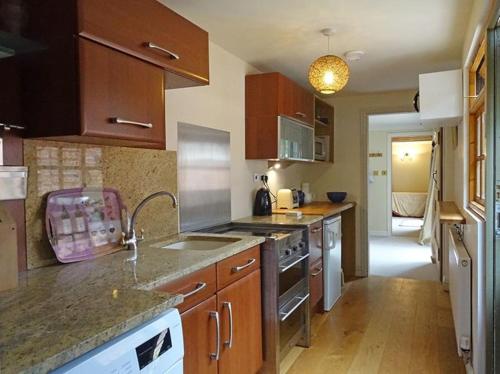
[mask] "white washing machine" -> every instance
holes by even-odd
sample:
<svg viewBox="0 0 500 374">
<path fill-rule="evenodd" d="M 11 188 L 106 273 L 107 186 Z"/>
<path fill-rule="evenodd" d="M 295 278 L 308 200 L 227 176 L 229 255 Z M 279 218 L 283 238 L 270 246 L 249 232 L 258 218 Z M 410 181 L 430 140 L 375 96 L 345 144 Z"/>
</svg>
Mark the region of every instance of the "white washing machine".
<svg viewBox="0 0 500 374">
<path fill-rule="evenodd" d="M 112 374 L 134 374 L 138 373 L 157 374 L 183 374 L 183 358 L 184 352 L 181 320 L 177 309 L 170 309 L 154 319 L 124 334 L 117 337 L 112 340 L 57 369 L 52 373 L 59 374 L 65 373 L 72 374 Z"/>
</svg>

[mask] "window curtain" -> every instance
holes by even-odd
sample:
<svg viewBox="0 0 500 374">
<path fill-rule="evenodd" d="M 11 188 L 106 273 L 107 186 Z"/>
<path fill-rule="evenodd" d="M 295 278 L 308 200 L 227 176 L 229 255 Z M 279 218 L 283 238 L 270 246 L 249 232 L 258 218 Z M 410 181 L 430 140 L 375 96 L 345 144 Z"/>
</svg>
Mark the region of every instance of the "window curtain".
<svg viewBox="0 0 500 374">
<path fill-rule="evenodd" d="M 423 220 L 423 224 L 419 236 L 419 243 L 422 245 L 430 243 L 433 237 L 434 229 L 434 217 L 438 202 L 438 184 L 439 170 L 438 172 L 439 164 L 440 147 L 436 131 L 433 135 L 432 151 L 430 167 L 430 175 L 427 192 L 427 196 Z M 434 258 L 437 258 L 437 253 L 433 253 Z M 433 244 L 433 252 L 435 247 Z"/>
</svg>

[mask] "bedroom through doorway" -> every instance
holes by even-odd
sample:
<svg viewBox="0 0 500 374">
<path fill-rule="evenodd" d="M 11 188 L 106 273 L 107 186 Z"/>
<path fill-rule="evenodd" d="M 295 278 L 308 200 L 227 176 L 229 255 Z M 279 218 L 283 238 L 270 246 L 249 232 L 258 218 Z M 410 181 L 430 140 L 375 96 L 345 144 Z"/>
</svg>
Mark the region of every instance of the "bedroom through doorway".
<svg viewBox="0 0 500 374">
<path fill-rule="evenodd" d="M 418 116 L 412 112 L 369 116 L 368 188 L 369 246 L 369 275 L 397 277 L 425 280 L 439 280 L 438 267 L 433 263 L 431 246 L 429 241 L 422 242 L 421 240 L 425 209 L 432 176 L 431 167 L 433 144 L 433 133 L 420 129 Z M 408 122 L 415 121 L 414 127 L 420 131 L 404 132 L 400 129 L 412 129 Z M 395 123 L 391 128 L 386 125 L 391 121 Z"/>
</svg>

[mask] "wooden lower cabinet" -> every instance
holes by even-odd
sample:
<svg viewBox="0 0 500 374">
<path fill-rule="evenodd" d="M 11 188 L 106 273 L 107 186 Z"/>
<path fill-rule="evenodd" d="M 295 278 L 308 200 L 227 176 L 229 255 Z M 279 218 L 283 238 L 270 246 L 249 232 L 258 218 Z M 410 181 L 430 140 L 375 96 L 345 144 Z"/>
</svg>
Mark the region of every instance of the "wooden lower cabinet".
<svg viewBox="0 0 500 374">
<path fill-rule="evenodd" d="M 157 288 L 156 292 L 185 293 L 191 292 L 205 282 L 205 286 L 200 291 L 187 297 L 182 305 L 177 306 L 181 312 L 184 343 L 184 374 L 256 374 L 261 370 L 263 363 L 261 283 L 260 257 L 260 247 L 256 246 L 213 265 Z M 222 271 L 227 268 L 232 269 L 228 271 L 239 274 L 232 277 Z M 238 279 L 237 276 L 244 274 L 243 270 L 251 272 Z M 227 284 L 223 289 L 215 284 Z M 217 360 L 217 348 L 219 342 L 219 355 Z M 239 265 L 248 266 L 238 270 Z"/>
<path fill-rule="evenodd" d="M 320 259 L 314 263 L 310 264 L 310 276 L 309 280 L 310 286 L 310 306 L 311 310 L 319 310 L 321 306 L 317 308 L 318 303 L 322 300 L 323 296 L 323 263 L 322 259 Z"/>
<path fill-rule="evenodd" d="M 254 374 L 259 371 L 263 363 L 262 342 L 261 284 L 261 271 L 257 270 L 228 286 L 217 293 L 217 301 L 219 313 L 221 317 L 221 355 L 219 363 L 219 374 Z M 232 347 L 228 346 L 231 335 L 230 325 L 230 307 L 232 312 Z"/>
<path fill-rule="evenodd" d="M 181 314 L 184 342 L 184 374 L 216 374 L 218 371 L 218 362 L 210 357 L 211 353 L 216 353 L 216 330 L 217 328 L 215 320 L 211 315 L 212 312 L 216 312 L 217 308 L 216 296 L 214 295 L 196 306 Z"/>
</svg>

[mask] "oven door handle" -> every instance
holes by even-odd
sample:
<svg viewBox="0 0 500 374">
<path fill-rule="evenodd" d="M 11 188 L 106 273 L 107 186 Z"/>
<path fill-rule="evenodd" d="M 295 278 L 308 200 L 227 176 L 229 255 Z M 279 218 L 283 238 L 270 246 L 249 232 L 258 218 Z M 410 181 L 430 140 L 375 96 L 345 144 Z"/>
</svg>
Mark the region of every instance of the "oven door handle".
<svg viewBox="0 0 500 374">
<path fill-rule="evenodd" d="M 300 257 L 296 260 L 290 264 L 283 267 L 280 267 L 280 273 L 282 273 L 286 271 L 298 263 L 309 257 L 311 255 L 308 253 Z"/>
<path fill-rule="evenodd" d="M 295 297 L 296 302 L 290 310 L 285 312 L 280 312 L 280 321 L 283 322 L 301 305 L 309 298 L 310 294 L 308 292 L 306 295 L 302 297 L 298 296 Z"/>
</svg>

